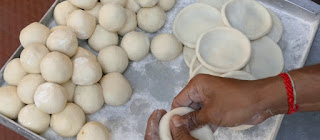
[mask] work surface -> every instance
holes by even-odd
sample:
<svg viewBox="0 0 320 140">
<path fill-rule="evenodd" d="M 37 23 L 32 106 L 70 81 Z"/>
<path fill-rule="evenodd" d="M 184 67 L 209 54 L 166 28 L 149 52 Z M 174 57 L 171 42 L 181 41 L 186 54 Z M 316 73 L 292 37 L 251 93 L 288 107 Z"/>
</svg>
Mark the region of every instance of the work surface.
<svg viewBox="0 0 320 140">
<path fill-rule="evenodd" d="M 16 14 L 21 14 L 19 18 L 14 18 L 8 11 L 1 17 L 0 22 L 0 29 L 1 33 L 0 36 L 1 42 L 1 48 L 0 52 L 1 62 L 6 62 L 9 56 L 11 55 L 18 45 L 14 45 L 19 43 L 17 39 L 20 29 L 17 29 L 30 22 L 39 20 L 40 18 L 50 5 L 50 1 L 42 2 L 39 0 L 30 0 L 37 2 L 47 6 L 42 6 L 43 10 L 36 8 L 31 8 L 23 7 L 29 9 L 24 11 L 20 9 Z M 279 131 L 278 135 L 278 139 L 318 139 L 320 135 L 319 132 L 320 128 L 316 127 L 320 124 L 319 118 L 320 120 L 320 113 L 306 113 L 302 114 L 298 113 L 290 116 L 286 116 Z M 311 50 L 309 57 L 307 61 L 307 65 L 318 63 L 320 62 L 320 56 L 318 55 L 320 52 L 320 33 L 319 30 Z M 12 3 L 17 4 L 18 0 L 5 0 L 0 6 L 1 11 L 2 10 L 7 8 L 2 8 L 6 3 Z M 0 139 L 7 133 L 0 128 Z M 320 12 L 320 6 L 313 6 L 315 11 L 318 9 Z M 28 17 L 29 15 L 29 19 L 23 19 L 20 17 Z M 23 5 L 28 5 L 26 2 L 31 2 L 27 0 Z M 14 6 L 11 8 L 19 8 Z M 18 23 L 22 24 L 24 25 L 18 25 Z M 29 12 L 31 14 L 25 14 Z"/>
</svg>

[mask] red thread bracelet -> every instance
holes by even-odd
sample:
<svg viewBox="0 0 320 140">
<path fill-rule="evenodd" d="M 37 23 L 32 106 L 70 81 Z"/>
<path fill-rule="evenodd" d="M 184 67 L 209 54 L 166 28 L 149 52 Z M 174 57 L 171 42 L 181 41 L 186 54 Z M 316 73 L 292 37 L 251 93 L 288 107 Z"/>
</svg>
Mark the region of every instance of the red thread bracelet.
<svg viewBox="0 0 320 140">
<path fill-rule="evenodd" d="M 287 114 L 291 114 L 295 112 L 297 112 L 297 111 L 299 107 L 296 103 L 295 105 L 295 98 L 296 98 L 294 94 L 295 90 L 293 84 L 293 82 L 290 75 L 287 73 L 281 73 L 280 75 L 283 79 L 286 89 L 287 94 L 288 104 L 289 107 L 288 112 Z"/>
</svg>

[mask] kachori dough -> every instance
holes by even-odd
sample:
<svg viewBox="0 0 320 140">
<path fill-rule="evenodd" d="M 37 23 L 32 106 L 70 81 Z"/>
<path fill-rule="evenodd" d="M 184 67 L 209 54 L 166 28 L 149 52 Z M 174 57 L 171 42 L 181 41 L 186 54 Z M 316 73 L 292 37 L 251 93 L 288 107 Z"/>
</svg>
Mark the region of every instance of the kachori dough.
<svg viewBox="0 0 320 140">
<path fill-rule="evenodd" d="M 127 2 L 125 6 L 125 8 L 129 9 L 135 12 L 136 14 L 138 12 L 141 7 L 140 6 L 135 0 L 127 0 Z"/>
<path fill-rule="evenodd" d="M 207 4 L 219 10 L 220 11 L 224 4 L 225 4 L 230 1 L 232 0 L 197 0 L 197 3 L 202 3 Z"/>
<path fill-rule="evenodd" d="M 23 68 L 26 72 L 31 73 L 40 73 L 40 63 L 44 56 L 48 54 L 49 52 L 48 48 L 45 46 L 41 44 L 37 44 L 31 44 L 29 45 L 21 52 L 20 57 L 20 61 Z"/>
<path fill-rule="evenodd" d="M 5 116 L 11 119 L 16 119 L 18 116 L 19 111 L 23 108 L 24 104 L 23 103 L 19 98 L 17 94 L 17 88 L 14 86 L 2 86 L 4 87 L 0 87 L 0 113 Z"/>
<path fill-rule="evenodd" d="M 17 94 L 21 101 L 25 103 L 26 104 L 33 104 L 34 102 L 34 94 L 39 85 L 40 85 L 46 82 L 42 77 L 40 74 L 28 74 L 20 81 L 17 87 Z"/>
<path fill-rule="evenodd" d="M 121 6 L 117 4 L 110 3 L 106 3 L 100 10 L 99 15 L 99 22 L 102 27 L 107 30 L 111 32 L 117 32 L 121 30 L 124 26 L 126 24 L 127 16 L 125 9 Z"/>
<path fill-rule="evenodd" d="M 127 54 L 129 59 L 133 61 L 139 61 L 146 57 L 148 55 L 150 48 L 150 41 L 148 36 L 142 32 L 139 32 L 133 31 L 127 34 L 123 37 L 121 42 L 121 46 Z"/>
<path fill-rule="evenodd" d="M 102 70 L 98 62 L 87 58 L 85 57 L 78 57 L 80 58 L 76 58 L 73 62 L 73 70 L 72 81 L 77 85 L 91 85 L 98 82 L 101 79 L 102 75 Z"/>
<path fill-rule="evenodd" d="M 143 30 L 143 31 L 150 32 L 155 32 L 162 28 L 162 26 L 164 26 L 166 19 L 166 14 L 164 10 L 163 10 L 158 6 L 153 6 L 155 7 L 147 8 L 142 8 L 138 11 L 137 16 L 137 20 L 139 28 Z"/>
<path fill-rule="evenodd" d="M 158 0 L 136 0 L 136 1 L 141 7 L 145 7 L 149 8 L 155 6 L 157 4 Z"/>
<path fill-rule="evenodd" d="M 242 80 L 256 80 L 256 78 L 249 73 L 242 71 L 233 71 L 226 73 L 222 75 L 221 76 L 221 77 L 225 77 L 230 78 Z"/>
<path fill-rule="evenodd" d="M 73 102 L 74 94 L 76 86 L 71 80 L 69 80 L 66 82 L 61 84 L 61 86 L 65 88 L 67 97 L 67 101 L 69 102 Z"/>
<path fill-rule="evenodd" d="M 98 51 L 98 52 L 105 48 L 109 46 L 113 46 L 118 44 L 119 40 L 119 38 L 117 34 L 113 32 L 110 32 L 104 29 L 102 26 L 98 25 L 97 25 L 93 34 L 89 39 L 88 42 L 89 46 L 96 51 Z"/>
<path fill-rule="evenodd" d="M 159 34 L 155 37 L 153 39 L 150 46 L 152 54 L 159 60 L 162 61 L 170 61 L 174 59 L 180 55 L 182 51 L 183 47 L 179 40 L 177 39 L 176 38 L 174 35 L 166 33 L 162 33 L 164 34 Z"/>
<path fill-rule="evenodd" d="M 9 85 L 17 86 L 22 79 L 27 75 L 27 73 L 24 69 L 21 64 L 20 58 L 15 58 L 9 62 L 5 68 L 3 73 L 3 77 L 6 83 Z"/>
<path fill-rule="evenodd" d="M 184 60 L 186 65 L 190 68 L 190 66 L 191 62 L 194 57 L 195 55 L 196 57 L 195 51 L 196 50 L 188 47 L 184 47 L 183 50 L 183 54 Z"/>
<path fill-rule="evenodd" d="M 87 123 L 82 127 L 77 136 L 77 140 L 110 140 L 111 135 L 107 128 L 102 124 L 98 122 L 92 121 Z"/>
<path fill-rule="evenodd" d="M 99 12 L 101 8 L 103 5 L 99 2 L 97 2 L 95 6 L 91 9 L 88 10 L 84 10 L 96 18 L 96 21 L 98 24 L 99 20 Z"/>
<path fill-rule="evenodd" d="M 157 5 L 165 11 L 167 11 L 171 10 L 174 6 L 176 2 L 176 0 L 159 0 L 157 4 Z"/>
<path fill-rule="evenodd" d="M 284 30 L 283 27 L 281 20 L 279 18 L 273 11 L 269 10 L 268 10 L 272 18 L 272 27 L 270 31 L 267 35 L 269 37 L 274 41 L 277 43 L 278 42 L 279 42 L 282 36 Z"/>
<path fill-rule="evenodd" d="M 54 16 L 55 22 L 59 25 L 65 25 L 66 27 L 67 23 L 67 19 L 70 14 L 74 11 L 79 9 L 79 8 L 75 6 L 68 1 L 67 0 L 62 2 L 57 4 L 57 5 L 54 9 L 53 18 Z"/>
<path fill-rule="evenodd" d="M 86 39 L 90 38 L 94 31 L 96 26 L 96 21 L 95 17 L 85 11 L 81 10 L 74 10 L 69 16 L 67 20 L 67 27 L 68 27 L 76 34 L 77 38 L 82 39 Z"/>
<path fill-rule="evenodd" d="M 68 0 L 69 2 L 78 7 L 82 9 L 92 9 L 96 4 L 98 0 Z"/>
<path fill-rule="evenodd" d="M 190 80 L 194 77 L 199 74 L 206 74 L 214 76 L 220 76 L 221 74 L 210 70 L 203 66 L 204 65 L 200 65 L 193 71 L 192 72 L 189 76 L 189 80 Z"/>
<path fill-rule="evenodd" d="M 102 88 L 100 84 L 98 83 L 94 83 L 96 84 L 85 86 L 80 86 L 78 85 L 75 90 L 74 99 L 74 103 L 81 107 L 86 114 L 91 114 L 97 112 L 104 104 L 104 100 Z"/>
<path fill-rule="evenodd" d="M 124 6 L 126 4 L 127 0 L 100 0 L 102 4 L 113 3 L 114 4 L 118 4 L 122 6 Z"/>
<path fill-rule="evenodd" d="M 194 70 L 201 65 L 201 64 L 196 55 L 195 55 L 192 60 L 190 64 L 189 71 L 189 75 L 191 75 Z"/>
<path fill-rule="evenodd" d="M 127 18 L 126 22 L 122 29 L 117 33 L 121 36 L 123 36 L 132 31 L 136 31 L 135 30 L 137 27 L 137 18 L 136 13 L 128 9 L 124 9 L 126 10 Z"/>
<path fill-rule="evenodd" d="M 121 48 L 117 46 L 112 46 L 105 48 L 99 52 L 98 57 L 98 61 L 104 73 L 116 72 L 123 73 L 127 68 L 129 64 L 129 59 L 125 51 Z"/>
<path fill-rule="evenodd" d="M 78 45 L 78 39 L 77 39 L 75 34 L 69 29 L 58 29 L 51 33 L 48 38 L 46 43 L 49 50 L 52 51 L 56 51 L 64 54 L 68 56 L 68 57 L 72 57 L 77 51 Z"/>
<path fill-rule="evenodd" d="M 60 29 L 65 30 L 70 29 L 68 27 L 63 25 L 58 25 L 60 26 L 55 26 L 50 29 L 51 33 L 55 31 Z"/>
<path fill-rule="evenodd" d="M 22 29 L 19 36 L 20 42 L 23 47 L 25 47 L 29 45 L 34 43 L 38 43 L 43 45 L 47 44 L 46 43 L 47 38 L 51 32 L 49 28 L 42 24 L 37 22 L 34 22 L 30 24 Z"/>
<path fill-rule="evenodd" d="M 72 61 L 79 57 L 85 57 L 95 61 L 97 61 L 97 59 L 95 55 L 89 50 L 81 47 L 78 47 L 77 53 L 72 57 Z"/>
</svg>

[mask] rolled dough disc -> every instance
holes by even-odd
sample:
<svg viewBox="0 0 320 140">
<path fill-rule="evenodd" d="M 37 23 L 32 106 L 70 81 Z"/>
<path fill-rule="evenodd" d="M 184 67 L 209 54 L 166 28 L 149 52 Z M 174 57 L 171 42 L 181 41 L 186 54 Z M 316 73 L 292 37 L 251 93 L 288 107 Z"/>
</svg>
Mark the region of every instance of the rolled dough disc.
<svg viewBox="0 0 320 140">
<path fill-rule="evenodd" d="M 189 81 L 194 77 L 199 74 L 208 74 L 214 76 L 219 76 L 222 74 L 214 72 L 210 70 L 209 70 L 202 65 L 201 65 L 199 66 L 190 74 Z"/>
<path fill-rule="evenodd" d="M 192 60 L 195 55 L 195 49 L 192 49 L 188 47 L 184 47 L 183 50 L 183 54 L 184 60 L 187 66 L 190 68 L 190 65 Z"/>
<path fill-rule="evenodd" d="M 269 10 L 269 12 L 272 18 L 272 21 L 273 25 L 270 31 L 267 35 L 269 37 L 274 41 L 277 42 L 279 42 L 282 36 L 284 28 L 283 30 L 283 26 L 282 23 L 280 19 L 273 11 Z"/>
<path fill-rule="evenodd" d="M 250 41 L 248 40 L 246 36 L 239 31 L 235 29 L 226 27 L 217 27 L 203 34 L 198 41 L 196 47 L 196 54 L 198 58 L 202 65 L 203 65 L 210 70 L 220 73 L 224 73 L 232 71 L 238 70 L 245 66 L 250 59 L 251 51 Z"/>
<path fill-rule="evenodd" d="M 159 130 L 159 135 L 161 140 L 172 140 L 172 138 L 170 128 L 170 119 L 175 115 L 184 115 L 190 112 L 195 111 L 191 108 L 187 107 L 181 107 L 172 110 L 163 116 L 161 120 L 160 119 Z M 209 126 L 207 125 L 203 127 L 192 131 L 191 130 L 191 135 L 196 138 L 200 140 L 214 140 L 213 133 Z"/>
<path fill-rule="evenodd" d="M 234 71 L 221 75 L 221 77 L 231 78 L 235 79 L 244 80 L 256 80 L 256 78 L 249 73 L 248 72 L 240 71 Z"/>
<path fill-rule="evenodd" d="M 189 70 L 190 68 L 189 73 L 190 76 L 191 74 L 195 69 L 201 65 L 201 64 L 196 55 L 195 55 L 192 60 L 190 64 Z"/>
<path fill-rule="evenodd" d="M 173 28 L 173 32 L 176 37 L 185 45 L 191 48 L 195 48 L 196 43 L 201 34 L 214 27 L 223 26 L 224 26 L 220 12 L 216 9 L 206 4 L 196 3 L 188 6 L 180 11 L 176 17 L 174 21 Z"/>
<path fill-rule="evenodd" d="M 207 4 L 219 10 L 221 10 L 222 6 L 226 3 L 230 1 L 231 0 L 197 0 L 198 3 L 202 3 Z"/>
</svg>

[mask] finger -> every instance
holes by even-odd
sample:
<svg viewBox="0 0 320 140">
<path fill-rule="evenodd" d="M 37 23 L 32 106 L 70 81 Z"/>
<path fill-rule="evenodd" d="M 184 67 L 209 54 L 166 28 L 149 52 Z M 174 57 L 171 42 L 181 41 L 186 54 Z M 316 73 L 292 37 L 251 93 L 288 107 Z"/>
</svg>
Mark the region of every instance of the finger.
<svg viewBox="0 0 320 140">
<path fill-rule="evenodd" d="M 183 122 L 183 120 L 180 116 L 176 115 L 172 117 L 170 123 L 170 128 L 172 135 L 173 139 L 176 140 L 196 140 L 196 139 L 192 137 L 189 131 L 186 126 L 185 122 Z"/>
<path fill-rule="evenodd" d="M 161 119 L 166 113 L 166 111 L 164 110 L 155 110 L 150 116 L 148 120 L 148 123 L 145 135 L 145 140 L 160 140 L 159 133 L 159 123 Z"/>
<path fill-rule="evenodd" d="M 203 110 L 199 110 L 197 111 L 191 112 L 182 116 L 182 119 L 186 122 L 187 128 L 190 131 L 200 127 L 207 124 L 208 123 L 206 114 L 205 114 Z"/>
</svg>

